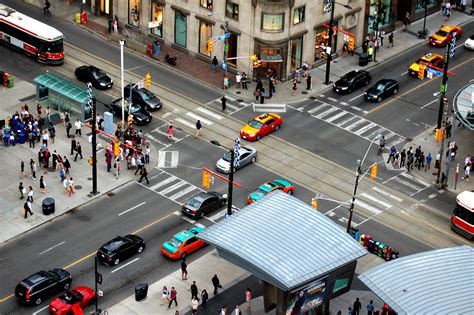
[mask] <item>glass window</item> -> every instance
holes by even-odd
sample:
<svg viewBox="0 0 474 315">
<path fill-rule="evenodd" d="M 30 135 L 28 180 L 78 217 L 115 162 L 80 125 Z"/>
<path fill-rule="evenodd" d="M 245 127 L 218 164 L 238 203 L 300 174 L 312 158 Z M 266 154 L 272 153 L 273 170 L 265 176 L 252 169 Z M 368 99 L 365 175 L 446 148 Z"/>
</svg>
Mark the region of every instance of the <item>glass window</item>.
<svg viewBox="0 0 474 315">
<path fill-rule="evenodd" d="M 140 0 L 129 0 L 129 6 L 128 23 L 131 25 L 135 27 L 139 27 L 140 25 Z"/>
<path fill-rule="evenodd" d="M 368 27 L 368 33 L 372 33 L 376 27 L 376 21 L 378 21 L 377 29 L 380 30 L 384 27 L 390 24 L 391 20 L 391 16 L 392 0 L 370 0 L 370 7 Z"/>
<path fill-rule="evenodd" d="M 230 33 L 230 37 L 228 39 L 228 52 L 227 54 L 228 58 L 233 58 L 237 57 L 237 47 L 238 41 L 237 43 L 238 37 L 236 34 Z M 231 59 L 229 60 L 228 61 L 228 65 L 233 66 L 235 69 L 236 67 L 237 59 Z"/>
<path fill-rule="evenodd" d="M 427 9 L 429 9 L 435 6 L 436 2 L 436 0 L 417 0 L 416 3 L 415 9 L 415 13 L 419 13 L 424 11 L 425 9 L 425 2 L 427 5 Z"/>
<path fill-rule="evenodd" d="M 227 1 L 226 8 L 226 17 L 228 17 L 233 19 L 238 20 L 239 14 L 239 5 L 229 1 Z"/>
<path fill-rule="evenodd" d="M 299 37 L 291 40 L 291 62 L 290 66 L 292 72 L 293 71 L 297 68 L 301 68 L 302 64 L 303 38 L 303 36 Z"/>
<path fill-rule="evenodd" d="M 284 28 L 284 13 L 278 14 L 271 14 L 263 13 L 262 16 L 262 30 L 269 31 L 282 31 Z"/>
<path fill-rule="evenodd" d="M 178 46 L 186 47 L 187 35 L 187 19 L 185 15 L 178 11 L 175 11 L 175 44 L 180 45 Z"/>
<path fill-rule="evenodd" d="M 200 4 L 202 8 L 203 7 L 209 10 L 213 10 L 213 0 L 200 0 Z"/>
<path fill-rule="evenodd" d="M 212 36 L 212 25 L 205 23 L 207 22 L 199 21 L 199 53 L 207 56 L 211 56 L 207 49 L 207 42 Z"/>
<path fill-rule="evenodd" d="M 150 28 L 152 34 L 161 37 L 163 36 L 163 28 L 162 30 L 163 24 L 163 6 L 159 4 L 155 3 L 152 3 L 151 22 L 153 23 L 154 27 Z"/>
<path fill-rule="evenodd" d="M 293 24 L 297 24 L 303 22 L 305 17 L 305 6 L 300 6 L 302 7 L 295 8 L 293 14 Z"/>
</svg>

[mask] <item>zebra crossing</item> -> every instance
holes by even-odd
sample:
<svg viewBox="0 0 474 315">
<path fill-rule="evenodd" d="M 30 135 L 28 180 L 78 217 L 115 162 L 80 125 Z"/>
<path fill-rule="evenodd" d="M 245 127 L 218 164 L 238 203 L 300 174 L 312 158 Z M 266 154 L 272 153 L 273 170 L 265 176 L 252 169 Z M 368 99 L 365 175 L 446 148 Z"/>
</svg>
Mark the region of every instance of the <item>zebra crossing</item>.
<svg viewBox="0 0 474 315">
<path fill-rule="evenodd" d="M 306 112 L 312 116 L 313 118 L 321 120 L 334 126 L 349 132 L 357 136 L 365 139 L 371 141 L 378 135 L 383 135 L 385 138 L 387 147 L 398 145 L 406 139 L 404 137 L 376 123 L 370 121 L 358 115 L 351 112 L 317 99 L 315 99 L 308 104 L 294 109 L 301 112 Z"/>
<path fill-rule="evenodd" d="M 252 105 L 252 103 L 246 103 L 240 100 L 238 100 L 233 97 L 226 95 L 227 102 L 226 103 L 226 108 L 225 113 L 229 115 L 231 115 L 247 107 Z M 222 105 L 221 100 L 222 99 L 218 98 L 217 99 L 210 101 L 205 105 L 216 109 L 220 111 L 222 110 Z"/>
<path fill-rule="evenodd" d="M 164 150 L 170 146 L 174 143 L 180 142 L 189 136 L 190 134 L 179 128 L 173 128 L 173 135 L 171 143 L 168 138 L 168 132 L 167 134 L 168 127 L 168 123 L 165 123 L 145 134 L 146 138 L 151 141 L 157 146 L 158 150 Z"/>
<path fill-rule="evenodd" d="M 432 183 L 427 182 L 411 174 L 405 170 L 405 171 L 397 175 L 390 178 L 383 182 L 384 185 L 387 185 L 399 191 L 401 191 L 409 195 L 409 196 L 413 196 L 423 191 L 432 186 Z"/>
<path fill-rule="evenodd" d="M 157 168 L 161 169 L 164 168 L 176 168 L 178 165 L 179 155 L 179 151 L 159 151 L 158 154 L 158 159 Z"/>
</svg>

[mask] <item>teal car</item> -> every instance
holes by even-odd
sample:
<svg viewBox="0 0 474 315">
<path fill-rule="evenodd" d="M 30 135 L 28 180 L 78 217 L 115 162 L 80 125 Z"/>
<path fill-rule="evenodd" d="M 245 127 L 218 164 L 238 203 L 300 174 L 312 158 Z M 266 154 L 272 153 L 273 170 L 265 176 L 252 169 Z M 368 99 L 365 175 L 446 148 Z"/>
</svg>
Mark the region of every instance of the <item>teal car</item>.
<svg viewBox="0 0 474 315">
<path fill-rule="evenodd" d="M 194 227 L 189 229 L 182 231 L 174 235 L 171 239 L 166 242 L 161 246 L 161 250 L 162 254 L 170 258 L 175 260 L 183 258 L 196 251 L 207 244 L 195 236 L 205 230 L 205 228 L 198 227 Z"/>
<path fill-rule="evenodd" d="M 294 193 L 294 186 L 289 182 L 285 180 L 281 179 L 277 179 L 272 181 L 269 181 L 263 184 L 248 196 L 247 199 L 248 203 L 250 204 L 261 199 L 268 194 L 276 190 L 280 190 L 291 195 Z"/>
</svg>

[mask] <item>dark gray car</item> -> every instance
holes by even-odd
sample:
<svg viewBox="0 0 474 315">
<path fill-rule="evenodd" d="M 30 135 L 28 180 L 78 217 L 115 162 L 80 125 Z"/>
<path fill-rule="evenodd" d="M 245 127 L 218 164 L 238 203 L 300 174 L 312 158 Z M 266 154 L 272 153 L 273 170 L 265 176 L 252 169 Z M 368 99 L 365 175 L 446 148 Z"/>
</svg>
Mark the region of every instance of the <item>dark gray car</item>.
<svg viewBox="0 0 474 315">
<path fill-rule="evenodd" d="M 239 165 L 234 168 L 234 172 L 235 171 L 249 164 L 256 162 L 257 154 L 256 149 L 250 146 L 241 146 L 239 152 L 239 157 L 240 155 L 239 161 L 240 161 Z M 230 173 L 230 164 L 231 156 L 230 152 L 226 152 L 216 163 L 216 169 L 223 173 Z"/>
<path fill-rule="evenodd" d="M 149 111 L 156 110 L 160 109 L 163 106 L 159 98 L 155 96 L 152 92 L 145 88 L 140 88 L 134 87 L 136 88 L 132 88 L 132 103 L 136 104 Z M 130 97 L 131 84 L 124 87 L 124 96 L 127 101 Z"/>
</svg>

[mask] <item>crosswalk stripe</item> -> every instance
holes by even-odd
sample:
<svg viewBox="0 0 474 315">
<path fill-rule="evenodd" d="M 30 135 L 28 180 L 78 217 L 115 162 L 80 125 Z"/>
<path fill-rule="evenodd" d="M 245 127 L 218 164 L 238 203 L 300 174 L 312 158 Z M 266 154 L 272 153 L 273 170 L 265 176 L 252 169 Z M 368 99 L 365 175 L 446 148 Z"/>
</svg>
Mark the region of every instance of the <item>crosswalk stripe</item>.
<svg viewBox="0 0 474 315">
<path fill-rule="evenodd" d="M 392 132 L 389 132 L 389 133 L 385 135 L 385 139 L 387 143 L 388 143 L 390 139 L 392 139 L 395 135 L 396 137 L 396 134 Z"/>
<path fill-rule="evenodd" d="M 148 188 L 152 189 L 150 190 L 155 190 L 155 189 L 165 185 L 169 183 L 178 179 L 178 178 L 172 175 L 170 177 Z"/>
<path fill-rule="evenodd" d="M 228 208 L 224 209 L 216 213 L 209 217 L 206 218 L 210 220 L 210 221 L 214 222 L 220 218 L 224 217 L 224 215 L 227 211 L 227 209 Z"/>
<path fill-rule="evenodd" d="M 173 185 L 166 188 L 160 191 L 157 192 L 161 194 L 163 195 L 167 195 L 166 194 L 171 192 L 183 186 L 189 184 L 186 182 L 181 180 L 179 181 Z"/>
<path fill-rule="evenodd" d="M 376 215 L 378 215 L 383 212 L 374 207 L 358 199 L 356 199 L 355 202 L 355 204 L 375 214 Z"/>
<path fill-rule="evenodd" d="M 165 167 L 166 157 L 166 152 L 160 151 L 158 154 L 158 158 L 157 167 Z"/>
<path fill-rule="evenodd" d="M 328 104 L 323 104 L 310 110 L 308 110 L 308 113 L 311 115 L 316 112 L 326 108 L 328 107 L 332 107 Z"/>
<path fill-rule="evenodd" d="M 420 191 L 418 190 L 422 189 L 422 188 L 402 179 L 398 176 L 395 177 L 394 176 L 392 180 L 396 181 L 400 183 L 405 186 L 409 187 L 415 190 L 416 191 Z"/>
<path fill-rule="evenodd" d="M 210 121 L 195 114 L 191 112 L 187 112 L 186 115 L 196 120 L 200 120 L 203 123 L 209 125 L 213 124 L 214 123 Z"/>
<path fill-rule="evenodd" d="M 371 140 L 377 136 L 381 134 L 387 129 L 381 128 L 380 128 L 376 130 L 367 136 L 366 137 L 367 139 L 371 139 Z"/>
<path fill-rule="evenodd" d="M 198 189 L 199 191 L 199 188 L 195 186 L 191 185 L 185 188 L 186 189 L 181 190 L 175 194 L 169 197 L 170 199 L 175 200 L 176 200 L 189 193 L 193 191 L 194 190 Z"/>
<path fill-rule="evenodd" d="M 352 131 L 352 129 L 353 129 L 366 122 L 367 122 L 367 120 L 360 118 L 360 119 L 347 126 L 342 129 L 344 129 L 348 131 Z"/>
<path fill-rule="evenodd" d="M 402 202 L 403 200 L 403 199 L 398 197 L 383 190 L 378 188 L 378 187 L 374 186 L 372 189 L 379 193 L 391 198 L 397 201 L 398 202 Z"/>
<path fill-rule="evenodd" d="M 163 135 L 167 138 L 168 138 L 168 133 L 164 131 L 160 130 L 156 130 L 158 131 L 154 131 L 157 133 Z M 181 141 L 182 139 L 183 138 L 176 137 L 174 132 L 173 135 L 172 139 L 175 141 Z"/>
<path fill-rule="evenodd" d="M 205 228 L 207 227 L 203 224 L 198 222 L 195 222 L 194 225 L 201 228 Z"/>
<path fill-rule="evenodd" d="M 349 116 L 349 117 L 342 121 L 334 125 L 338 126 L 336 127 L 341 127 L 341 129 L 343 125 L 352 121 L 353 120 L 359 118 L 355 116 Z"/>
<path fill-rule="evenodd" d="M 207 115 L 219 120 L 223 119 L 223 116 L 217 114 L 213 112 L 202 107 L 199 107 L 195 109 Z"/>
<path fill-rule="evenodd" d="M 348 114 L 348 112 L 343 110 L 342 111 L 331 117 L 325 120 L 326 122 L 330 123 L 347 114 Z"/>
<path fill-rule="evenodd" d="M 332 97 L 328 97 L 327 99 L 333 102 L 338 102 L 337 99 L 336 99 Z"/>
<path fill-rule="evenodd" d="M 418 178 L 411 175 L 406 172 L 404 172 L 400 174 L 400 175 L 413 181 L 417 182 L 426 187 L 429 186 L 430 186 L 430 184 Z"/>
<path fill-rule="evenodd" d="M 180 118 L 176 118 L 175 121 L 176 121 L 191 128 L 195 128 L 195 124 L 192 123 L 186 120 Z"/>
<path fill-rule="evenodd" d="M 226 105 L 227 107 L 233 109 L 231 110 L 237 111 L 241 109 L 241 108 L 232 104 L 228 103 Z"/>
<path fill-rule="evenodd" d="M 370 195 L 366 193 L 363 193 L 359 195 L 364 197 L 366 197 L 365 198 L 377 203 L 381 205 L 387 209 L 391 208 L 392 206 L 392 205 L 376 198 L 371 195 Z"/>
<path fill-rule="evenodd" d="M 323 117 L 328 115 L 338 110 L 338 108 L 336 107 L 332 107 L 325 111 L 315 116 L 314 115 L 312 116 L 318 119 L 322 119 Z"/>
<path fill-rule="evenodd" d="M 172 168 L 176 168 L 178 164 L 178 159 L 179 151 L 171 151 L 171 156 L 170 167 Z"/>
<path fill-rule="evenodd" d="M 226 94 L 226 98 L 231 101 L 236 101 L 236 99 L 227 95 Z M 221 99 L 216 99 L 219 100 Z"/>
<path fill-rule="evenodd" d="M 154 137 L 150 134 L 145 135 L 147 136 L 147 138 L 155 142 L 159 143 L 163 145 L 168 145 L 164 143 Z"/>
<path fill-rule="evenodd" d="M 376 123 L 369 123 L 369 124 L 365 126 L 354 132 L 356 135 L 360 135 L 365 132 L 379 125 L 375 124 Z"/>
</svg>

